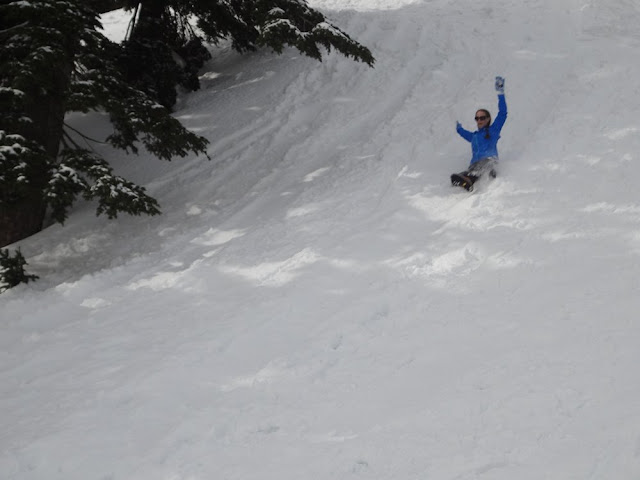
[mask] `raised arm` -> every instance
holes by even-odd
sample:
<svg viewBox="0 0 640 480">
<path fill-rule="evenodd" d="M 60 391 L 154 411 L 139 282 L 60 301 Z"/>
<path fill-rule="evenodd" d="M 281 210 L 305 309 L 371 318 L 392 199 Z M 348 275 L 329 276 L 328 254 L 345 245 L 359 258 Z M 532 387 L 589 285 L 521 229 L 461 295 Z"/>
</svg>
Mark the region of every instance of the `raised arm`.
<svg viewBox="0 0 640 480">
<path fill-rule="evenodd" d="M 506 120 L 507 116 L 507 106 L 505 97 L 504 92 L 504 78 L 500 77 L 496 77 L 495 87 L 498 94 L 498 113 L 491 127 L 499 133 L 503 126 Z"/>
<path fill-rule="evenodd" d="M 471 142 L 473 133 L 469 131 L 464 129 L 458 121 L 456 124 L 456 130 L 459 135 L 466 140 L 470 142 Z"/>
</svg>

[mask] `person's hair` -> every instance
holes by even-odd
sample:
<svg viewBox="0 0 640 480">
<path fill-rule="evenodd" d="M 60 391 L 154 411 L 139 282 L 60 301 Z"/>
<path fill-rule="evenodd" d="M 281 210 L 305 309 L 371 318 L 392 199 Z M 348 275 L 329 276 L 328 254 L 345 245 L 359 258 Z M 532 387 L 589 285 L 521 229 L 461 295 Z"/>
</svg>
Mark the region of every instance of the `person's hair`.
<svg viewBox="0 0 640 480">
<path fill-rule="evenodd" d="M 492 120 L 491 115 L 489 111 L 485 109 L 478 109 L 476 113 L 476 116 L 478 112 L 482 112 L 487 116 L 489 117 L 489 122 L 487 126 L 483 128 L 487 129 L 486 130 L 485 135 L 485 139 L 489 139 L 490 138 L 489 127 L 491 124 Z"/>
</svg>

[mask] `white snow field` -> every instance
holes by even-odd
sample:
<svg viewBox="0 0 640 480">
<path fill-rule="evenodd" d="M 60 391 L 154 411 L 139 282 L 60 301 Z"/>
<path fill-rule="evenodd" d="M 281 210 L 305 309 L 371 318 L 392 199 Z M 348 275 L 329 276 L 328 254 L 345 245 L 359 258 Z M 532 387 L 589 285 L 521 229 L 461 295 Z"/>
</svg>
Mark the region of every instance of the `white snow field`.
<svg viewBox="0 0 640 480">
<path fill-rule="evenodd" d="M 95 205 L 79 204 L 65 226 L 53 226 L 19 244 L 38 280 L 0 295 L 0 478 L 4 480 L 455 480 L 638 480 L 640 473 L 640 4 L 634 0 L 344 0 L 313 0 L 333 22 L 372 50 L 378 61 L 373 69 L 332 53 L 321 64 L 288 49 L 281 57 L 265 51 L 241 57 L 222 45 L 202 75 L 202 90 L 182 96 L 175 115 L 192 129 L 210 138 L 212 161 L 193 157 L 168 162 L 107 152 L 118 173 L 144 184 L 163 206 L 163 216 L 108 220 L 95 217 Z M 471 147 L 454 132 L 456 119 L 471 130 L 476 108 L 497 109 L 494 76 L 504 75 L 509 116 L 502 133 L 500 175 L 470 194 L 449 185 L 449 174 L 467 167 Z M 71 121 L 97 135 L 105 129 L 95 117 L 75 116 Z M 105 25 L 109 33 L 124 30 L 113 14 Z"/>
</svg>

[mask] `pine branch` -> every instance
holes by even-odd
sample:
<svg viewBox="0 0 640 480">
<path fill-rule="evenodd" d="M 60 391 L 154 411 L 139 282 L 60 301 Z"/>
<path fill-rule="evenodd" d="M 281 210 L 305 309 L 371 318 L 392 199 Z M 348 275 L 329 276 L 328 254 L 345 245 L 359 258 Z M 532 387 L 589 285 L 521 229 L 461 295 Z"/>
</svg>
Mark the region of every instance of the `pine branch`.
<svg viewBox="0 0 640 480">
<path fill-rule="evenodd" d="M 128 24 L 127 29 L 125 35 L 125 41 L 127 41 L 131 40 L 131 37 L 135 28 L 138 16 L 139 15 L 140 3 L 138 3 L 135 8 L 132 16 Z"/>
<path fill-rule="evenodd" d="M 29 21 L 26 21 L 22 23 L 8 28 L 3 30 L 0 30 L 0 39 L 5 38 L 3 37 L 7 36 L 14 31 L 21 28 L 25 27 L 29 25 Z"/>
<path fill-rule="evenodd" d="M 65 122 L 64 123 L 64 127 L 65 127 L 71 130 L 75 133 L 81 136 L 87 143 L 89 146 L 88 141 L 89 141 L 100 144 L 107 144 L 107 142 L 97 140 L 90 137 L 84 134 L 78 130 L 72 127 Z M 68 136 L 68 132 L 64 132 L 67 136 Z M 74 145 L 79 146 L 74 142 L 73 141 Z"/>
<path fill-rule="evenodd" d="M 67 140 L 77 149 L 81 149 L 80 145 L 73 139 L 67 131 L 63 130 L 63 134 L 64 138 L 62 140 L 63 144 L 67 149 L 69 147 L 66 140 Z"/>
</svg>

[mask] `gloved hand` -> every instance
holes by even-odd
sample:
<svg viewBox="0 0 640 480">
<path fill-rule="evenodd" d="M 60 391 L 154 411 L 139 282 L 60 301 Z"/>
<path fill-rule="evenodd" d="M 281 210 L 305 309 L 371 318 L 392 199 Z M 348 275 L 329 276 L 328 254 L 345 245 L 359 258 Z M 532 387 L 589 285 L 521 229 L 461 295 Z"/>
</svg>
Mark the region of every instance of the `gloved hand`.
<svg viewBox="0 0 640 480">
<path fill-rule="evenodd" d="M 456 130 L 460 129 L 462 127 L 460 123 L 458 122 L 460 121 L 456 121 Z"/>
<path fill-rule="evenodd" d="M 495 82 L 495 87 L 496 91 L 500 94 L 504 94 L 504 86 L 505 80 L 502 76 L 497 76 Z"/>
</svg>

